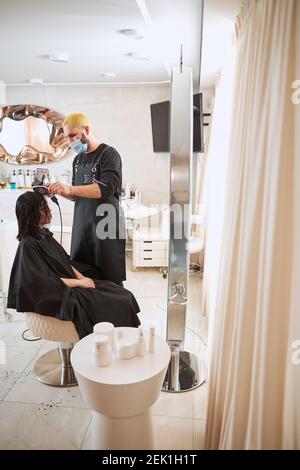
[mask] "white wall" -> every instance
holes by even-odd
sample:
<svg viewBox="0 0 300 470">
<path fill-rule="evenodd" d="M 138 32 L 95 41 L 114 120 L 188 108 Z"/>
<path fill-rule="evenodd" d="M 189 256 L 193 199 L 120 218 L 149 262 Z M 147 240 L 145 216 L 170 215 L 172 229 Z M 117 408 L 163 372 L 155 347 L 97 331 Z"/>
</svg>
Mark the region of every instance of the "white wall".
<svg viewBox="0 0 300 470">
<path fill-rule="evenodd" d="M 7 86 L 6 91 L 6 104 L 16 104 L 27 103 L 45 106 L 49 107 L 65 115 L 77 111 L 85 113 L 89 116 L 93 124 L 93 131 L 99 139 L 117 149 L 122 157 L 123 165 L 123 186 L 128 183 L 134 188 L 138 186 L 142 189 L 142 198 L 144 203 L 155 203 L 168 202 L 169 194 L 169 157 L 167 153 L 153 154 L 152 139 L 150 104 L 169 99 L 169 86 L 109 87 L 68 87 L 64 86 L 42 87 L 17 87 Z M 54 172 L 63 168 L 71 169 L 72 157 L 57 164 L 48 164 L 50 171 Z M 0 174 L 10 172 L 12 167 L 0 163 Z"/>
<path fill-rule="evenodd" d="M 3 105 L 1 104 L 6 103 L 6 86 L 4 82 L 0 80 L 0 105 Z"/>
</svg>

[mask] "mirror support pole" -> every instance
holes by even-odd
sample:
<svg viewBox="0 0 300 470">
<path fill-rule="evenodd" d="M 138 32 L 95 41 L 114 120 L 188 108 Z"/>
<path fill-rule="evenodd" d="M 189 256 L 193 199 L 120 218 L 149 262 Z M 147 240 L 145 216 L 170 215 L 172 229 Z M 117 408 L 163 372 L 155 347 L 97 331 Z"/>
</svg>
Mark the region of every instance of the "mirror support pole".
<svg viewBox="0 0 300 470">
<path fill-rule="evenodd" d="M 174 392 L 181 392 L 193 389 L 200 385 L 204 382 L 204 364 L 194 355 L 184 350 L 186 314 L 189 299 L 188 294 L 189 259 L 188 243 L 190 235 L 191 203 L 192 162 L 193 150 L 193 92 L 192 69 L 181 66 L 173 69 L 172 74 L 170 130 L 170 228 L 168 282 L 167 333 L 167 341 L 171 349 L 171 358 L 163 386 L 163 391 Z"/>
</svg>

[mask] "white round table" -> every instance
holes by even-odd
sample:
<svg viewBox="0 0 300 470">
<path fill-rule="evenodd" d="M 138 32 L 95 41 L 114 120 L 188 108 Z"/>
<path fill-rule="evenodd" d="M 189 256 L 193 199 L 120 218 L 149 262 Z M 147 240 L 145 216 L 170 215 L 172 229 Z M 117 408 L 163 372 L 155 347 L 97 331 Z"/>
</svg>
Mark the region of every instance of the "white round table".
<svg viewBox="0 0 300 470">
<path fill-rule="evenodd" d="M 92 450 L 137 450 L 141 449 L 148 450 L 153 449 L 153 436 L 151 414 L 150 409 L 159 396 L 171 355 L 169 345 L 159 336 L 155 335 L 155 352 L 148 353 L 143 357 L 135 357 L 131 359 L 117 359 L 115 347 L 112 362 L 108 366 L 98 367 L 92 364 L 92 346 L 94 333 L 80 340 L 74 347 L 71 354 L 71 362 L 84 400 L 93 411 L 92 432 Z M 138 330 L 134 328 L 122 328 L 125 332 L 125 338 L 137 337 Z M 115 328 L 115 345 L 117 334 L 118 328 Z M 145 336 L 148 341 L 148 331 Z"/>
</svg>

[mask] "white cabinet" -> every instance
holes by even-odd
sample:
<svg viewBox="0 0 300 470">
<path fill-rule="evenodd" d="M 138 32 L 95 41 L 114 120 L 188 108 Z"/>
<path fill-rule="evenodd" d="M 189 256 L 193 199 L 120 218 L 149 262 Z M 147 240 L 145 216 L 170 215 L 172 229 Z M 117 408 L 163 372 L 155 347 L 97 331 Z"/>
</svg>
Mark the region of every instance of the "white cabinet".
<svg viewBox="0 0 300 470">
<path fill-rule="evenodd" d="M 139 267 L 167 267 L 168 263 L 168 239 L 163 237 L 159 229 L 151 229 L 151 230 L 140 228 L 139 230 L 135 230 L 132 235 L 133 253 L 133 268 L 134 270 Z"/>
</svg>

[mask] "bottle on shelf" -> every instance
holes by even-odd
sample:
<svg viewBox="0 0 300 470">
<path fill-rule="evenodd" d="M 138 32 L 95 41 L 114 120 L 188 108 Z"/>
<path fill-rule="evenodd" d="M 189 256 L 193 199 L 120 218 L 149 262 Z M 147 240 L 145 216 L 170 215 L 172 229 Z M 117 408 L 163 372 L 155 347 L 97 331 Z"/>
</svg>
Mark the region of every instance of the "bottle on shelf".
<svg viewBox="0 0 300 470">
<path fill-rule="evenodd" d="M 16 170 L 13 170 L 11 174 L 10 175 L 10 187 L 11 189 L 15 189 L 16 187 L 17 178 L 16 174 Z"/>
<path fill-rule="evenodd" d="M 125 196 L 126 200 L 128 198 L 129 200 L 130 196 L 130 185 L 127 184 L 125 187 Z"/>
<path fill-rule="evenodd" d="M 1 176 L 0 174 L 0 189 L 5 189 L 5 181 L 3 173 Z"/>
<path fill-rule="evenodd" d="M 16 170 L 13 170 L 12 174 L 10 175 L 10 179 L 11 183 L 15 183 L 16 185 L 17 179 Z"/>
<path fill-rule="evenodd" d="M 10 180 L 11 182 L 10 178 L 10 175 L 7 175 L 5 178 L 5 189 L 10 189 Z"/>
<path fill-rule="evenodd" d="M 30 171 L 31 170 L 27 169 L 25 177 L 25 186 L 28 188 L 32 187 L 31 186 L 31 178 Z"/>
<path fill-rule="evenodd" d="M 18 188 L 22 188 L 25 187 L 25 177 L 24 173 L 22 169 L 19 169 L 17 177 L 17 186 Z"/>
</svg>

